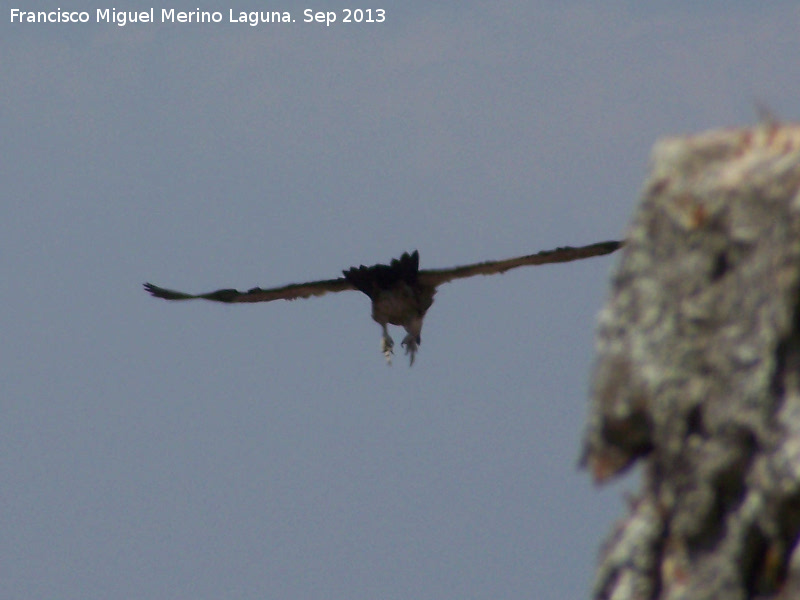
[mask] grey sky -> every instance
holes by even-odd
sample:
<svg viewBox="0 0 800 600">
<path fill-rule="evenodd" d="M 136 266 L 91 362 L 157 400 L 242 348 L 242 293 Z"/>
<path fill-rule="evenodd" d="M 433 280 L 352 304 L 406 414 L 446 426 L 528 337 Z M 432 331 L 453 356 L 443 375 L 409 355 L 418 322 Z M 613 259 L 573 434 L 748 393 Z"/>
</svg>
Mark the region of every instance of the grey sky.
<svg viewBox="0 0 800 600">
<path fill-rule="evenodd" d="M 798 119 L 800 10 L 794 2 L 673 3 L 662 9 L 626 2 L 409 3 L 387 8 L 385 25 L 303 25 L 301 6 L 272 4 L 268 9 L 291 10 L 298 22 L 290 25 L 10 25 L 6 7 L 0 22 L 0 113 L 4 197 L 0 207 L 3 317 L 2 414 L 0 421 L 0 596 L 19 599 L 244 598 L 364 599 L 563 598 L 586 596 L 597 547 L 623 508 L 620 485 L 597 492 L 576 466 L 585 408 L 595 315 L 603 300 L 613 256 L 444 285 L 427 316 L 416 365 L 385 367 L 367 298 L 352 292 L 290 303 L 237 306 L 156 301 L 140 290 L 144 281 L 194 292 L 334 277 L 351 264 L 382 262 L 416 247 L 424 267 L 433 268 L 621 237 L 646 170 L 649 148 L 659 136 L 754 122 L 759 101 L 783 118 Z M 257 10 L 261 6 L 232 0 L 203 10 Z M 77 2 L 61 9 L 90 10 L 114 5 Z M 177 3 L 152 7 L 194 9 L 198 4 Z M 320 11 L 348 6 L 322 1 Z"/>
</svg>

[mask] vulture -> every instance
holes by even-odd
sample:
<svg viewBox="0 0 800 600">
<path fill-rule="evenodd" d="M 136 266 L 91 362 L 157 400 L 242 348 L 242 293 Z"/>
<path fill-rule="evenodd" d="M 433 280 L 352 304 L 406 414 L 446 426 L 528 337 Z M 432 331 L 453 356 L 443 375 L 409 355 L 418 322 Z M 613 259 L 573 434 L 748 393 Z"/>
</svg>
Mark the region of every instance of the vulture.
<svg viewBox="0 0 800 600">
<path fill-rule="evenodd" d="M 202 299 L 226 303 L 266 302 L 280 299 L 291 300 L 350 290 L 359 290 L 370 298 L 372 305 L 372 318 L 382 327 L 381 350 L 388 364 L 391 364 L 394 343 L 387 329 L 388 324 L 402 326 L 407 333 L 401 344 L 409 358 L 409 364 L 413 365 L 421 340 L 421 331 L 425 315 L 432 304 L 437 287 L 450 281 L 479 275 L 492 275 L 523 266 L 568 262 L 612 253 L 622 246 L 622 241 L 606 241 L 580 247 L 563 247 L 509 259 L 483 262 L 443 269 L 419 270 L 419 251 L 403 254 L 389 263 L 355 267 L 342 271 L 343 277 L 332 279 L 293 284 L 267 289 L 256 287 L 244 292 L 233 289 L 225 289 L 194 295 L 159 287 L 150 283 L 144 283 L 145 290 L 155 297 L 170 300 L 183 300 Z"/>
</svg>

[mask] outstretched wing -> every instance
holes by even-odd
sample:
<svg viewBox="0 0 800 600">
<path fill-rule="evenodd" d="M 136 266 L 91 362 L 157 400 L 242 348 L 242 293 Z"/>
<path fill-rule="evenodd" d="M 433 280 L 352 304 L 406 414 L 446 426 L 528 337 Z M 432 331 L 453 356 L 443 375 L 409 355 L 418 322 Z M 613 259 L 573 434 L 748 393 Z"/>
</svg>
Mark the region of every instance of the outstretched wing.
<svg viewBox="0 0 800 600">
<path fill-rule="evenodd" d="M 471 277 L 477 275 L 490 275 L 504 272 L 511 269 L 523 266 L 538 265 L 553 263 L 566 262 L 612 253 L 624 244 L 620 241 L 607 241 L 580 247 L 562 247 L 533 254 L 504 260 L 483 262 L 447 269 L 425 270 L 419 271 L 418 279 L 421 284 L 435 287 L 455 279 Z"/>
<path fill-rule="evenodd" d="M 338 292 L 357 289 L 344 278 L 286 285 L 282 287 L 268 289 L 254 288 L 244 292 L 233 289 L 223 289 L 203 294 L 194 295 L 159 287 L 149 283 L 144 284 L 145 290 L 155 297 L 170 300 L 180 300 L 203 299 L 228 303 L 257 302 L 266 302 L 280 299 L 291 300 L 313 296 L 320 296 L 330 292 Z"/>
</svg>

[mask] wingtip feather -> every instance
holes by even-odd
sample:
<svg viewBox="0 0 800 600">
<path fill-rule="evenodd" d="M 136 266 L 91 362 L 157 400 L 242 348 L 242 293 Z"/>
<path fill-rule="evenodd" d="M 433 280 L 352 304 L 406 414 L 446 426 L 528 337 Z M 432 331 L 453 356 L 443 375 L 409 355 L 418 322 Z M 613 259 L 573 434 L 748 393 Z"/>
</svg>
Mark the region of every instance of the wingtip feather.
<svg viewBox="0 0 800 600">
<path fill-rule="evenodd" d="M 168 300 L 182 300 L 195 298 L 194 296 L 180 292 L 175 291 L 162 288 L 148 282 L 143 284 L 144 288 L 151 296 Z"/>
</svg>

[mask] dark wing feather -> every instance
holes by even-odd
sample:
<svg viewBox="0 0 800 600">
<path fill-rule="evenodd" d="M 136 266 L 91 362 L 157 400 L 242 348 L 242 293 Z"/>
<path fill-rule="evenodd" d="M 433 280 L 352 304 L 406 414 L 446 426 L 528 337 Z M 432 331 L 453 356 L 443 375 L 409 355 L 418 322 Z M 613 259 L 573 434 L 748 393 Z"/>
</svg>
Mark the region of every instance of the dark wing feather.
<svg viewBox="0 0 800 600">
<path fill-rule="evenodd" d="M 228 303 L 257 302 L 266 302 L 280 299 L 291 300 L 313 296 L 320 296 L 330 292 L 338 292 L 357 289 L 343 277 L 338 279 L 326 280 L 296 284 L 292 284 L 277 288 L 266 289 L 254 288 L 244 292 L 233 289 L 223 289 L 203 294 L 194 295 L 162 288 L 149 283 L 144 284 L 145 290 L 155 297 L 170 300 L 180 300 L 203 299 Z"/>
<path fill-rule="evenodd" d="M 572 261 L 612 253 L 622 246 L 624 242 L 616 241 L 607 241 L 580 247 L 562 247 L 533 254 L 504 260 L 483 262 L 447 269 L 423 270 L 419 272 L 418 279 L 421 284 L 435 287 L 452 280 L 480 275 L 490 275 L 504 272 L 511 269 L 523 266 L 538 265 Z"/>
</svg>

